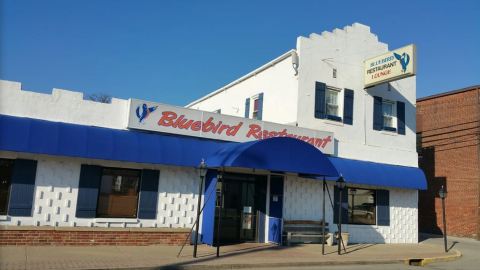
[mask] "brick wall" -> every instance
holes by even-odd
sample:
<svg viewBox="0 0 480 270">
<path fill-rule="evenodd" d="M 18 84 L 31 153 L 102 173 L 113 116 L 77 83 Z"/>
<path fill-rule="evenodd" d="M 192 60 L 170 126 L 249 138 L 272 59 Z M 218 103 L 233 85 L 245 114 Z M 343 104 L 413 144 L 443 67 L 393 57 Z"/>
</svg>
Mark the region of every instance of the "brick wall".
<svg viewBox="0 0 480 270">
<path fill-rule="evenodd" d="M 138 246 L 162 244 L 169 245 L 182 245 L 188 235 L 188 231 L 184 230 L 174 231 L 169 231 L 163 230 L 157 231 L 153 229 L 141 230 L 123 229 L 125 230 L 107 230 L 100 228 L 87 228 L 89 229 L 73 228 L 70 229 L 49 227 L 45 228 L 26 228 L 12 227 L 0 229 L 0 245 L 73 245 L 77 246 L 86 245 L 131 245 Z"/>
<path fill-rule="evenodd" d="M 451 94 L 417 100 L 417 130 L 420 155 L 419 166 L 424 170 L 428 180 L 428 190 L 419 193 L 419 222 L 420 232 L 443 233 L 441 200 L 438 196 L 438 191 L 443 184 L 446 188 L 448 193 L 446 200 L 447 234 L 456 236 L 469 237 L 480 239 L 480 218 L 479 211 L 480 201 L 479 197 L 480 185 L 479 160 L 479 133 L 480 107 L 479 100 L 480 90 L 478 86 Z"/>
</svg>

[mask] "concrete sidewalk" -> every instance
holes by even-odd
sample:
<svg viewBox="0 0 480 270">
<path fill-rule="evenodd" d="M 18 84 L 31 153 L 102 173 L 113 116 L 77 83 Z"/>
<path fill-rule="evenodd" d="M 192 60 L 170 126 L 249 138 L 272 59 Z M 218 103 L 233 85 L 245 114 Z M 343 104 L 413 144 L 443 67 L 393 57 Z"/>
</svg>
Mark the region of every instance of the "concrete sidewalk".
<svg viewBox="0 0 480 270">
<path fill-rule="evenodd" d="M 29 246 L 14 247 L 0 246 L 0 269 L 217 269 L 250 268 L 290 266 L 311 266 L 349 264 L 368 264 L 403 263 L 407 260 L 414 259 L 433 258 L 454 259 L 460 256 L 459 251 L 453 250 L 448 253 L 443 252 L 442 246 L 420 243 L 422 244 L 392 244 L 388 245 L 380 244 L 375 245 L 365 244 L 352 245 L 347 248 L 347 253 L 341 256 L 336 255 L 336 247 L 326 247 L 327 255 L 321 256 L 321 245 L 302 245 L 290 247 L 280 247 L 271 245 L 251 244 L 245 244 L 222 247 L 220 259 L 215 257 L 215 248 L 200 245 L 198 259 L 192 259 L 192 246 L 186 247 L 179 258 L 175 257 L 181 247 L 175 246 L 108 246 L 74 247 L 50 246 L 37 247 Z"/>
</svg>

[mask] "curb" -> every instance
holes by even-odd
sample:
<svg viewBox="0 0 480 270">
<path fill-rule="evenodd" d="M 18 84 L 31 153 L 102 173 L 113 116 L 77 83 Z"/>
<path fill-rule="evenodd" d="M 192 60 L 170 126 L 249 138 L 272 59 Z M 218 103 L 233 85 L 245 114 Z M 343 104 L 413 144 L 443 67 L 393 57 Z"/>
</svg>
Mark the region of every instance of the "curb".
<svg viewBox="0 0 480 270">
<path fill-rule="evenodd" d="M 271 268 L 293 267 L 298 268 L 304 267 L 325 266 L 348 265 L 366 265 L 389 264 L 400 264 L 406 261 L 405 259 L 397 259 L 393 260 L 382 260 L 368 261 L 362 260 L 340 261 L 321 261 L 299 262 L 271 263 L 255 263 L 247 264 L 249 263 L 241 264 L 193 264 L 160 266 L 152 267 L 138 267 L 116 268 L 118 270 L 206 270 L 213 269 L 217 270 L 226 269 L 248 269 Z M 106 268 L 101 270 L 107 270 Z"/>
<path fill-rule="evenodd" d="M 455 254 L 448 255 L 444 256 L 425 258 L 411 258 L 404 261 L 404 263 L 408 265 L 419 266 L 425 266 L 432 263 L 453 261 L 458 259 L 462 256 L 461 252 L 457 250 L 453 250 Z"/>
</svg>

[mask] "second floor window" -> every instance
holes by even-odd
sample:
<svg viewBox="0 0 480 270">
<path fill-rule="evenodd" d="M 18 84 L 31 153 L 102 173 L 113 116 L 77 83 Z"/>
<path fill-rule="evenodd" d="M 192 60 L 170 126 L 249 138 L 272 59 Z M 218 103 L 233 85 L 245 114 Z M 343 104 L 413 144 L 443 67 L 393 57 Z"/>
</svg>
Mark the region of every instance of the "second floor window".
<svg viewBox="0 0 480 270">
<path fill-rule="evenodd" d="M 330 116 L 339 117 L 339 105 L 338 101 L 339 91 L 338 91 L 331 89 L 327 89 L 326 102 L 326 109 L 327 117 Z"/>
<path fill-rule="evenodd" d="M 382 104 L 383 120 L 383 129 L 390 131 L 396 131 L 395 124 L 395 112 L 394 107 L 395 103 L 387 100 L 384 100 Z"/>
<path fill-rule="evenodd" d="M 258 119 L 259 107 L 259 100 L 260 99 L 256 98 L 254 99 L 253 100 L 253 107 L 252 118 L 254 119 Z"/>
</svg>

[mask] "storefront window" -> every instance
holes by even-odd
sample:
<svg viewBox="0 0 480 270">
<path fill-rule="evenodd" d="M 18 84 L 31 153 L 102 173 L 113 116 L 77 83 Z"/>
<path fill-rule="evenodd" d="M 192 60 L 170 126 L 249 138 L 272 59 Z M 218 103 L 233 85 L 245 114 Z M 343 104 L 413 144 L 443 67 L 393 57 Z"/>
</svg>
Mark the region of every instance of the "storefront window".
<svg viewBox="0 0 480 270">
<path fill-rule="evenodd" d="M 98 217 L 119 218 L 134 218 L 137 216 L 138 194 L 138 189 L 140 178 L 140 171 L 134 170 L 120 169 L 104 168 L 100 188 L 100 192 L 98 202 L 97 215 Z"/>
<path fill-rule="evenodd" d="M 376 225 L 376 194 L 375 190 L 348 188 L 348 218 L 349 224 L 355 224 Z"/>
<path fill-rule="evenodd" d="M 0 159 L 0 215 L 7 215 L 9 197 L 9 193 L 12 174 L 13 168 L 13 160 L 4 159 Z"/>
</svg>

